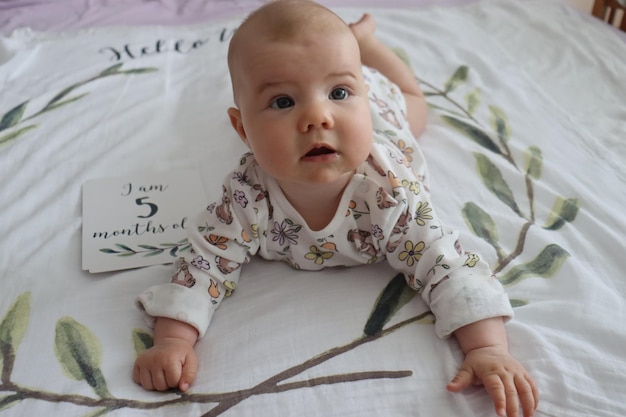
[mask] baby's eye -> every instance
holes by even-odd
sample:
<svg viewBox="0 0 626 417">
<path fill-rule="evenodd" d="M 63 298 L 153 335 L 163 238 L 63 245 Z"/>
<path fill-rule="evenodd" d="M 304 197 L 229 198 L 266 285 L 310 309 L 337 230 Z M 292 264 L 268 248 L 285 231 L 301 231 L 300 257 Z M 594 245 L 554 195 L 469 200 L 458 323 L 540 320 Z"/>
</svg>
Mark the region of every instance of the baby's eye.
<svg viewBox="0 0 626 417">
<path fill-rule="evenodd" d="M 270 107 L 274 109 L 284 109 L 292 106 L 296 103 L 290 98 L 286 96 L 282 96 L 275 99 L 270 103 Z"/>
<path fill-rule="evenodd" d="M 330 93 L 329 98 L 332 100 L 343 100 L 347 99 L 349 95 L 348 91 L 344 88 L 339 87 L 341 88 L 336 88 Z"/>
</svg>

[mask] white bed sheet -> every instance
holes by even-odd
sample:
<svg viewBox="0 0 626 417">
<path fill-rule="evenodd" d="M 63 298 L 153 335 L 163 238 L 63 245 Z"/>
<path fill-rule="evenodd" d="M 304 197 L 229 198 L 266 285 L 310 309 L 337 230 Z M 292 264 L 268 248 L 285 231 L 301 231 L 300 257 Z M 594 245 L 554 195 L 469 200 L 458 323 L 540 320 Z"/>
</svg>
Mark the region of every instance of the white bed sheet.
<svg viewBox="0 0 626 417">
<path fill-rule="evenodd" d="M 92 275 L 81 271 L 81 185 L 85 180 L 147 169 L 199 168 L 210 200 L 219 195 L 216 185 L 244 148 L 231 131 L 224 110 L 231 102 L 225 59 L 227 43 L 222 37 L 236 27 L 241 15 L 194 25 L 107 27 L 55 34 L 21 30 L 0 39 L 0 120 L 21 103 L 26 103 L 18 122 L 0 131 L 0 237 L 0 339 L 3 343 L 0 415 L 223 416 L 295 415 L 302 416 L 494 416 L 493 409 L 484 390 L 475 387 L 462 394 L 447 394 L 444 386 L 462 360 L 455 341 L 436 339 L 424 305 L 416 299 L 398 311 L 378 336 L 365 337 L 362 331 L 379 294 L 395 274 L 384 265 L 313 273 L 293 271 L 285 265 L 256 260 L 244 270 L 236 295 L 221 306 L 207 335 L 198 345 L 201 374 L 189 395 L 146 393 L 129 379 L 137 338 L 147 334 L 139 312 L 134 309 L 134 297 L 149 285 L 169 279 L 171 265 Z M 468 77 L 445 98 L 430 95 L 431 115 L 420 145 L 430 162 L 432 194 L 441 215 L 461 232 L 465 245 L 477 249 L 495 267 L 502 263 L 492 245 L 472 232 L 462 213 L 469 201 L 485 209 L 496 225 L 503 252 L 520 254 L 498 274 L 501 279 L 518 277 L 507 289 L 516 306 L 516 318 L 507 325 L 512 351 L 538 380 L 542 398 L 537 416 L 626 416 L 626 327 L 626 295 L 623 209 L 626 205 L 624 135 L 626 48 L 616 33 L 554 1 L 487 0 L 465 6 L 451 5 L 410 10 L 374 10 L 381 40 L 404 51 L 427 93 L 439 93 L 458 67 L 468 66 Z M 498 170 L 524 214 L 535 213 L 534 225 L 519 216 L 486 186 L 495 182 L 478 174 L 476 161 L 487 158 Z M 523 157 L 531 145 L 542 151 L 542 171 L 529 193 Z M 554 223 L 551 213 L 558 198 L 576 199 L 576 216 Z M 61 90 L 87 80 L 63 98 L 71 100 L 63 106 L 38 114 Z M 160 39 L 170 46 L 167 53 L 143 54 L 136 52 Z M 466 121 L 475 128 L 470 135 L 445 122 L 447 116 Z M 499 113 L 508 142 L 500 142 L 490 120 Z M 199 39 L 208 40 L 197 48 L 178 52 L 172 47 L 177 41 L 186 46 Z M 365 9 L 337 9 L 348 20 L 355 20 Z M 468 118 L 468 97 L 480 97 L 480 104 Z M 125 75 L 121 71 L 151 68 L 159 70 Z M 102 76 L 104 70 L 120 64 L 114 75 Z M 487 132 L 498 151 L 476 131 Z M 134 55 L 115 55 L 127 45 Z M 509 152 L 517 168 L 501 155 Z M 67 328 L 77 335 L 69 341 Z"/>
</svg>

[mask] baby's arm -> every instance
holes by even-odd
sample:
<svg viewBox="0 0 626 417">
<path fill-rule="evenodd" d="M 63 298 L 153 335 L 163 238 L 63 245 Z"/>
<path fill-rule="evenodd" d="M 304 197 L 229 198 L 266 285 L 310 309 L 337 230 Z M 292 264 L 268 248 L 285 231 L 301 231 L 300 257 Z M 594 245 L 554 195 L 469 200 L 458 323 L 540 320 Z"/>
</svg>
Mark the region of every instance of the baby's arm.
<svg viewBox="0 0 626 417">
<path fill-rule="evenodd" d="M 399 87 L 404 95 L 407 107 L 407 115 L 412 133 L 417 138 L 425 127 L 428 111 L 424 96 L 414 75 L 406 64 L 390 49 L 382 43 L 374 36 L 375 26 L 374 18 L 368 14 L 364 14 L 362 18 L 357 22 L 349 25 L 359 44 L 361 55 L 361 60 L 364 65 L 376 69 Z"/>
<path fill-rule="evenodd" d="M 457 329 L 454 333 L 466 357 L 462 367 L 447 387 L 448 391 L 459 392 L 471 384 L 478 385 L 482 384 L 490 395 L 494 403 L 498 416 L 517 417 L 520 404 L 525 417 L 531 417 L 536 410 L 539 398 L 536 384 L 519 362 L 509 354 L 507 338 L 502 318 L 497 317 L 476 322 Z"/>
<path fill-rule="evenodd" d="M 194 347 L 198 337 L 198 331 L 186 323 L 162 317 L 156 319 L 154 334 L 154 346 L 140 354 L 136 360 L 133 371 L 133 380 L 147 390 L 155 390 L 162 391 L 177 387 L 184 392 L 191 386 L 197 374 L 198 362 Z"/>
</svg>

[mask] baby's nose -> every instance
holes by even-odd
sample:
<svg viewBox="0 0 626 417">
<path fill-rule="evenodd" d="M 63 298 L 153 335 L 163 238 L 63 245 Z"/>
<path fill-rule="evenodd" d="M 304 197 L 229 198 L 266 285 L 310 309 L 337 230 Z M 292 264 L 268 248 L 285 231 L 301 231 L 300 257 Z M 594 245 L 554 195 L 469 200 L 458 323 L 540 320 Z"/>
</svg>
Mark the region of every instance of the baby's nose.
<svg viewBox="0 0 626 417">
<path fill-rule="evenodd" d="M 304 108 L 300 120 L 299 127 L 302 132 L 307 132 L 314 129 L 331 129 L 334 125 L 334 120 L 330 108 L 326 103 L 312 103 Z"/>
</svg>

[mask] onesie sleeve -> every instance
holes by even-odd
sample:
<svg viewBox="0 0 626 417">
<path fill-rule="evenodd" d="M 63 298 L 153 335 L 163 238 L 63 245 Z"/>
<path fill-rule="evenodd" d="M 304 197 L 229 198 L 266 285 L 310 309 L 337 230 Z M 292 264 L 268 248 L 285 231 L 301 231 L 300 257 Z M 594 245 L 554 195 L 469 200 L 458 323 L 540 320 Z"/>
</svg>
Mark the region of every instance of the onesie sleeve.
<svg viewBox="0 0 626 417">
<path fill-rule="evenodd" d="M 442 225 L 422 184 L 413 181 L 410 186 L 402 189 L 406 199 L 406 205 L 398 205 L 403 208 L 389 233 L 386 248 L 388 261 L 394 268 L 403 272 L 409 286 L 420 292 L 422 298 L 430 308 L 436 318 L 435 329 L 438 336 L 443 338 L 448 337 L 458 328 L 487 318 L 502 317 L 506 320 L 512 318 L 513 312 L 508 296 L 486 262 L 476 253 L 464 251 L 459 241 L 458 232 L 448 229 Z"/>
<path fill-rule="evenodd" d="M 431 201 L 428 186 L 424 184 L 422 175 L 416 175 L 400 151 L 391 146 L 385 148 L 387 153 L 380 152 L 377 157 L 383 161 L 379 164 L 385 167 L 390 182 L 388 191 L 377 199 L 386 203 L 370 204 L 373 208 L 373 227 L 378 226 L 382 232 L 379 245 L 391 266 L 405 275 L 408 285 L 420 292 L 422 298 L 436 317 L 435 329 L 438 336 L 444 338 L 449 336 L 460 327 L 488 318 L 501 317 L 508 321 L 514 314 L 506 293 L 486 262 L 476 253 L 464 251 L 459 241 L 458 232 L 446 228 L 438 217 Z"/>
<path fill-rule="evenodd" d="M 148 324 L 153 326 L 156 317 L 165 317 L 188 323 L 197 329 L 200 337 L 204 336 L 215 311 L 223 299 L 235 292 L 242 264 L 247 263 L 250 255 L 258 251 L 258 239 L 253 239 L 254 209 L 246 198 L 247 184 L 231 179 L 222 184 L 223 195 L 220 202 L 212 204 L 197 216 L 188 234 L 190 250 L 175 262 L 173 275 L 169 283 L 152 286 L 138 296 L 136 302 L 138 308 L 144 312 Z M 234 179 L 242 177 L 235 174 Z"/>
</svg>

